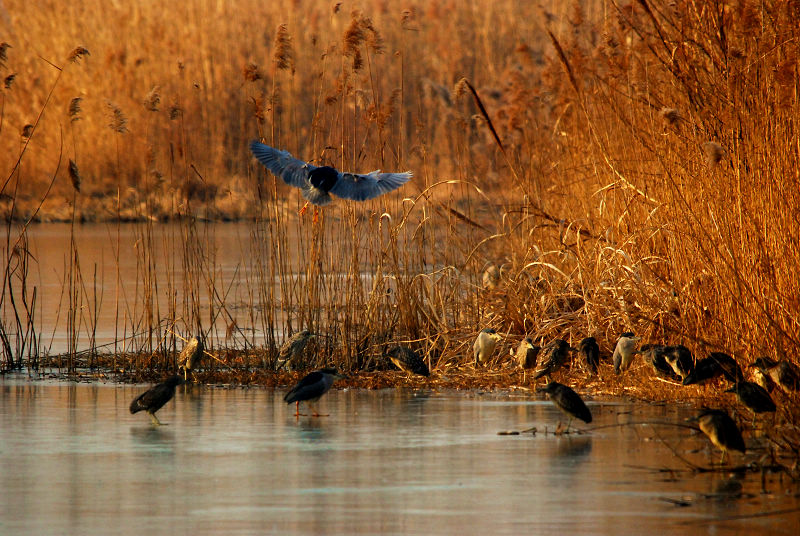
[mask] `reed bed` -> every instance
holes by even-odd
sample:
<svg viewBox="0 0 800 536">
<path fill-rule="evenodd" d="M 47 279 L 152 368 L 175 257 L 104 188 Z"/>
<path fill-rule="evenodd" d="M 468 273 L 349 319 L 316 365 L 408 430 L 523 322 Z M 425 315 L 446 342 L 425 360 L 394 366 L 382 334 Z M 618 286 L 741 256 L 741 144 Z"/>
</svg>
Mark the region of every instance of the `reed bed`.
<svg viewBox="0 0 800 536">
<path fill-rule="evenodd" d="M 3 370 L 98 367 L 146 378 L 174 368 L 182 337 L 201 332 L 217 357 L 209 371 L 242 383 L 266 383 L 283 339 L 302 328 L 323 334 L 310 346 L 308 367 L 332 363 L 349 372 L 386 370 L 383 352 L 389 344 L 407 343 L 421 350 L 436 375 L 477 387 L 511 385 L 514 372 L 467 374 L 477 331 L 490 326 L 507 337 L 498 352 L 508 352 L 524 335 L 540 341 L 596 336 L 608 354 L 619 332 L 632 330 L 649 342 L 686 344 L 699 358 L 716 349 L 734 354 L 744 366 L 761 355 L 798 361 L 800 261 L 797 226 L 800 215 L 797 2 L 739 2 L 593 1 L 577 3 L 370 1 L 359 3 L 184 2 L 113 5 L 87 0 L 67 6 L 11 1 L 2 15 L 5 42 L 0 48 L 0 168 L 4 170 L 0 209 L 5 219 L 1 344 Z M 36 329 L 42 300 L 30 274 L 36 260 L 27 243 L 29 226 L 47 221 L 109 222 L 118 235 L 122 222 L 137 222 L 136 279 L 104 287 L 75 247 L 64 264 L 64 296 L 56 303 L 71 341 L 66 356 L 47 356 L 46 334 Z M 365 204 L 338 202 L 317 215 L 299 216 L 301 196 L 263 171 L 245 147 L 255 137 L 298 157 L 354 170 L 414 170 L 415 179 L 396 193 Z M 233 273 L 222 268 L 209 221 L 252 220 Z M 601 389 L 653 399 L 707 399 L 697 390 L 680 391 L 640 373 Z M 100 349 L 93 338 L 102 308 L 114 310 L 117 345 Z M 484 285 L 483 275 L 491 266 L 497 276 Z M 115 257 L 129 255 L 116 242 Z"/>
</svg>

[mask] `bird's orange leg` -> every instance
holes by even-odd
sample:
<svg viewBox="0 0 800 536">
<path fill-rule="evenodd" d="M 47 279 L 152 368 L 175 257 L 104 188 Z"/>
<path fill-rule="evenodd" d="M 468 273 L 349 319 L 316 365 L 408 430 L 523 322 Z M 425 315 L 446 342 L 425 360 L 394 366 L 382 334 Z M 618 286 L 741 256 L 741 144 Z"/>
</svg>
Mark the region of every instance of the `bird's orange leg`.
<svg viewBox="0 0 800 536">
<path fill-rule="evenodd" d="M 317 224 L 319 220 L 319 211 L 317 207 L 315 205 L 314 209 L 313 224 Z"/>
<path fill-rule="evenodd" d="M 306 201 L 306 202 L 300 210 L 299 213 L 300 216 L 303 216 L 307 210 L 309 205 L 309 201 Z"/>
<path fill-rule="evenodd" d="M 295 417 L 299 417 L 300 416 L 299 409 L 299 401 L 296 401 L 296 410 Z"/>
</svg>

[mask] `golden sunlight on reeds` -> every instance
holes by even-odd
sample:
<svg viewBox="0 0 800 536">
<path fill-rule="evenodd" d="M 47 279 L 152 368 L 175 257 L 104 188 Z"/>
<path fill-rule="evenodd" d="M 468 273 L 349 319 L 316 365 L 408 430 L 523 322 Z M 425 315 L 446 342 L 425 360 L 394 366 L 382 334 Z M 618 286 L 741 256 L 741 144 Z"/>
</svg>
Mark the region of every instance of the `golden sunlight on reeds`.
<svg viewBox="0 0 800 536">
<path fill-rule="evenodd" d="M 687 344 L 699 357 L 714 349 L 734 353 L 744 365 L 761 355 L 797 360 L 800 326 L 800 189 L 798 129 L 798 6 L 796 2 L 528 2 L 504 1 L 226 2 L 14 2 L 2 13 L 0 163 L 4 173 L 0 209 L 6 221 L 142 221 L 140 300 L 119 318 L 121 333 L 149 333 L 140 348 L 166 357 L 142 361 L 141 368 L 173 364 L 176 340 L 168 330 L 209 332 L 211 347 L 224 348 L 230 335 L 257 326 L 269 333 L 266 353 L 255 361 L 273 364 L 281 336 L 306 328 L 330 335 L 316 341 L 317 365 L 332 360 L 349 370 L 381 368 L 386 344 L 403 340 L 419 347 L 434 372 L 469 365 L 474 335 L 487 326 L 506 336 L 505 353 L 527 335 L 536 341 L 596 336 L 609 354 L 619 332 L 631 330 L 651 342 Z M 296 216 L 303 199 L 252 159 L 246 144 L 257 137 L 302 159 L 355 171 L 413 169 L 414 179 L 399 191 L 364 204 L 339 203 L 322 211 L 317 225 Z M 208 320 L 227 315 L 224 286 L 195 222 L 252 219 L 250 317 L 228 318 L 230 334 L 214 332 Z M 3 318 L 5 363 L 18 363 L 13 339 L 30 332 L 36 304 L 26 277 L 25 229 L 8 223 Z M 152 225 L 165 220 L 183 221 L 183 280 L 155 281 L 159 244 L 152 242 Z M 70 305 L 91 317 L 92 299 L 75 250 Z M 189 297 L 163 310 L 153 296 L 166 290 Z M 497 267 L 490 286 L 480 283 L 489 266 Z M 120 312 L 126 297 L 112 297 Z"/>
</svg>

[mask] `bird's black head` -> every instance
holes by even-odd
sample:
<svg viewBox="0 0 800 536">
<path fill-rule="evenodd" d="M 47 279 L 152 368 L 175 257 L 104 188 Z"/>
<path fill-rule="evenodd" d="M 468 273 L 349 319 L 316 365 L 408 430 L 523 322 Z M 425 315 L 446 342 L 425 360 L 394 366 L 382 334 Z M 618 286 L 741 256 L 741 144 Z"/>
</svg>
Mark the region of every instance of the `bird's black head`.
<svg viewBox="0 0 800 536">
<path fill-rule="evenodd" d="M 313 169 L 309 174 L 309 181 L 314 187 L 322 190 L 327 193 L 331 190 L 338 180 L 338 173 L 336 169 L 328 166 L 323 166 Z"/>
<path fill-rule="evenodd" d="M 177 386 L 183 384 L 184 382 L 183 378 L 177 375 L 174 375 L 165 380 L 165 383 L 171 386 Z"/>
</svg>

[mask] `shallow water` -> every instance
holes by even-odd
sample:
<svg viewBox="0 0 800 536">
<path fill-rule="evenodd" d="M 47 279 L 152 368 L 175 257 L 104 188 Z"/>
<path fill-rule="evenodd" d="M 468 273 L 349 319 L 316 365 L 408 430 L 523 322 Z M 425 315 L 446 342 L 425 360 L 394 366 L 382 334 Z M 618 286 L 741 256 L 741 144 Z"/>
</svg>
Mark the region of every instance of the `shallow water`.
<svg viewBox="0 0 800 536">
<path fill-rule="evenodd" d="M 752 514 L 800 507 L 790 483 L 769 475 L 762 494 L 760 476 L 749 474 L 741 480 L 722 474 L 661 473 L 658 468 L 683 468 L 661 439 L 694 462 L 708 465 L 711 454 L 705 439 L 684 428 L 658 427 L 647 426 L 603 428 L 589 434 L 557 437 L 541 433 L 561 418 L 549 402 L 527 396 L 449 392 L 332 390 L 319 404 L 328 417 L 293 417 L 294 408 L 282 403 L 283 391 L 186 386 L 158 414 L 165 426 L 154 428 L 145 414 L 129 415 L 128 404 L 145 386 L 28 381 L 5 378 L 0 381 L 0 534 L 183 534 L 409 534 L 687 534 L 763 532 L 796 535 L 800 513 L 752 518 Z M 685 410 L 647 405 L 590 403 L 596 426 L 642 420 L 680 422 L 688 415 Z M 537 435 L 499 436 L 498 431 L 538 427 Z M 726 486 L 738 489 L 740 482 L 744 496 L 710 495 Z M 690 506 L 674 506 L 672 500 L 685 500 Z"/>
</svg>

